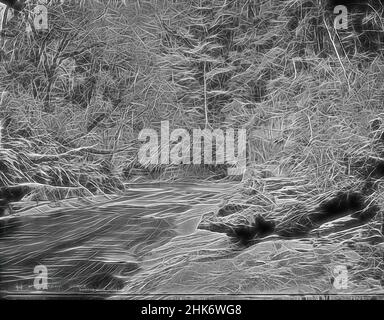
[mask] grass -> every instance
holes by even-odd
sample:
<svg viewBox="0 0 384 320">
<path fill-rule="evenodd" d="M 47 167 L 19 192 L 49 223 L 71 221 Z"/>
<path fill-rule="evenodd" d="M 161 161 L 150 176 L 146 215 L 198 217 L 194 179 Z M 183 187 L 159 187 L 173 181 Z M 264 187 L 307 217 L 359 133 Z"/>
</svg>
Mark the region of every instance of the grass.
<svg viewBox="0 0 384 320">
<path fill-rule="evenodd" d="M 374 8 L 362 21 L 362 31 L 354 29 L 338 30 L 333 29 L 333 16 L 325 0 L 290 0 L 188 1 L 148 0 L 104 3 L 84 1 L 74 6 L 65 5 L 49 7 L 50 32 L 45 34 L 18 32 L 16 19 L 12 37 L 4 41 L 0 67 L 1 88 L 0 115 L 3 127 L 2 136 L 0 183 L 6 186 L 28 185 L 31 199 L 58 199 L 102 193 L 113 193 L 123 189 L 124 182 L 137 180 L 137 174 L 148 173 L 151 180 L 184 181 L 192 178 L 233 180 L 221 175 L 223 168 L 206 166 L 203 170 L 190 165 L 144 167 L 137 162 L 138 134 L 142 128 L 159 129 L 161 120 L 169 120 L 171 128 L 247 128 L 247 171 L 241 179 L 241 188 L 231 196 L 228 203 L 245 204 L 246 208 L 225 217 L 209 216 L 207 222 L 228 225 L 246 224 L 258 215 L 274 220 L 282 231 L 297 227 L 324 203 L 331 201 L 339 192 L 354 192 L 362 194 L 365 209 L 383 206 L 381 164 L 383 160 L 383 146 L 380 138 L 384 129 L 382 108 L 383 100 L 382 90 L 384 63 L 382 47 L 383 27 L 382 8 L 372 1 Z M 328 244 L 315 260 L 325 268 L 330 268 L 328 250 L 345 250 L 336 244 L 354 238 L 355 252 L 364 256 L 353 270 L 353 281 L 369 276 L 375 288 L 383 270 L 373 268 L 383 249 L 371 237 L 375 234 L 382 238 L 382 211 L 351 231 L 338 228 L 338 224 L 307 230 L 316 243 L 324 241 Z M 299 275 L 299 270 L 285 269 L 283 262 L 268 258 L 265 266 L 268 277 L 253 282 L 259 287 L 264 280 L 266 288 L 281 286 L 283 276 Z M 233 293 L 251 280 L 244 279 L 234 284 Z M 287 262 L 299 257 L 287 250 Z M 315 259 L 311 256 L 304 265 L 312 264 Z M 316 238 L 315 231 L 322 235 L 321 239 Z"/>
</svg>

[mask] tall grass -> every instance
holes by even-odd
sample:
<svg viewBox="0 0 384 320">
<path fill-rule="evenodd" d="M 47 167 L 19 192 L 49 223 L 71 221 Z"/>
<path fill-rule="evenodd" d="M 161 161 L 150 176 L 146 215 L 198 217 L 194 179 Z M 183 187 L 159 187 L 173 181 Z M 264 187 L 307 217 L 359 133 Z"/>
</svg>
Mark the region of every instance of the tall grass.
<svg viewBox="0 0 384 320">
<path fill-rule="evenodd" d="M 170 120 L 171 128 L 215 128 L 219 127 L 246 128 L 248 133 L 248 156 L 249 168 L 273 166 L 278 174 L 290 177 L 308 177 L 320 193 L 349 184 L 351 173 L 348 169 L 355 163 L 381 155 L 372 147 L 373 135 L 368 124 L 381 116 L 380 107 L 383 101 L 381 90 L 383 62 L 379 38 L 382 31 L 382 16 L 378 14 L 364 20 L 373 30 L 358 34 L 352 29 L 338 31 L 333 28 L 333 16 L 325 1 L 304 0 L 272 1 L 247 0 L 235 1 L 163 1 L 90 2 L 49 6 L 50 32 L 26 34 L 15 21 L 14 36 L 3 43 L 3 58 L 0 68 L 2 80 L 1 90 L 9 94 L 1 103 L 0 113 L 5 125 L 4 134 L 13 143 L 20 143 L 27 162 L 30 153 L 57 155 L 84 147 L 93 147 L 111 153 L 83 151 L 46 163 L 49 183 L 68 186 L 84 185 L 84 174 L 90 178 L 93 191 L 101 189 L 106 179 L 96 179 L 103 171 L 121 181 L 123 171 L 137 164 L 137 133 L 144 127 L 158 128 L 161 120 Z M 36 181 L 37 177 L 26 170 L 22 181 Z M 80 175 L 79 164 L 89 168 Z M 371 48 L 361 44 L 369 40 Z"/>
</svg>

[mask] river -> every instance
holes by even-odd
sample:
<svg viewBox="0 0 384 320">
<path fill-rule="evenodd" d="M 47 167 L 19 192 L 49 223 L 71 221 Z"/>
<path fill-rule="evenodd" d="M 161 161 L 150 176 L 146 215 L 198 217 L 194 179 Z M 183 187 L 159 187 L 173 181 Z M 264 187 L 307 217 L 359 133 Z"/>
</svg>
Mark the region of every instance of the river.
<svg viewBox="0 0 384 320">
<path fill-rule="evenodd" d="M 203 256 L 215 256 L 218 250 L 226 251 L 228 239 L 223 235 L 196 229 L 203 215 L 218 209 L 223 199 L 237 186 L 233 184 L 165 184 L 155 183 L 130 185 L 123 195 L 97 198 L 88 201 L 75 199 L 64 201 L 56 208 L 43 204 L 11 217 L 2 218 L 0 241 L 1 263 L 1 288 L 4 295 L 30 295 L 35 293 L 80 295 L 84 294 L 109 295 L 121 292 L 128 294 L 152 294 L 163 286 L 159 278 L 154 282 L 148 283 L 147 288 L 137 288 L 136 279 L 155 272 L 164 273 L 169 268 Z M 47 279 L 36 283 L 39 270 L 46 270 Z"/>
<path fill-rule="evenodd" d="M 124 194 L 98 197 L 91 199 L 70 199 L 54 204 L 43 203 L 21 211 L 12 216 L 0 218 L 0 294 L 6 298 L 54 297 L 67 298 L 114 298 L 118 299 L 184 297 L 251 297 L 263 295 L 270 296 L 285 294 L 324 294 L 335 293 L 335 288 L 332 284 L 332 271 L 338 266 L 355 266 L 348 293 L 382 293 L 382 276 L 366 275 L 368 280 L 364 282 L 357 266 L 362 267 L 371 261 L 366 247 L 359 248 L 337 238 L 311 239 L 268 239 L 255 245 L 239 250 L 225 233 L 214 232 L 197 228 L 205 215 L 214 215 L 227 199 L 238 193 L 236 182 L 218 183 L 208 183 L 171 184 L 157 183 L 128 185 Z M 381 250 L 383 244 L 378 244 L 370 249 Z"/>
</svg>

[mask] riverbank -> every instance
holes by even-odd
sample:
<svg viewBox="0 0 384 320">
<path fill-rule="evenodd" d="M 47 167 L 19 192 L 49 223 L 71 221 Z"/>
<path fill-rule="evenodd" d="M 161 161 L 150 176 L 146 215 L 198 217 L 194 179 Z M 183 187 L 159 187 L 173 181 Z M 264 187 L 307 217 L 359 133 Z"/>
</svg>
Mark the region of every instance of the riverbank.
<svg viewBox="0 0 384 320">
<path fill-rule="evenodd" d="M 331 225 L 324 224 L 319 230 L 301 238 L 289 239 L 274 235 L 263 238 L 249 247 L 238 244 L 224 233 L 201 229 L 203 225 L 214 218 L 228 225 L 236 221 L 235 226 L 244 218 L 253 216 L 257 210 L 256 206 L 224 216 L 221 213 L 238 186 L 233 184 L 194 184 L 164 185 L 131 186 L 125 194 L 94 202 L 68 202 L 50 211 L 45 205 L 27 214 L 7 218 L 6 232 L 2 232 L 0 242 L 2 261 L 0 269 L 2 296 L 9 297 L 20 295 L 33 297 L 36 293 L 33 270 L 38 265 L 47 267 L 48 273 L 48 288 L 38 295 L 59 297 L 63 294 L 74 297 L 98 295 L 102 298 L 124 299 L 139 298 L 198 297 L 205 295 L 224 297 L 260 298 L 266 295 L 277 295 L 302 294 L 321 298 L 332 294 L 357 295 L 382 294 L 382 269 L 375 267 L 382 257 L 384 247 L 382 242 L 374 242 L 374 223 L 335 231 Z M 346 267 L 348 278 L 347 287 L 343 288 L 333 284 L 337 276 L 336 267 Z"/>
</svg>

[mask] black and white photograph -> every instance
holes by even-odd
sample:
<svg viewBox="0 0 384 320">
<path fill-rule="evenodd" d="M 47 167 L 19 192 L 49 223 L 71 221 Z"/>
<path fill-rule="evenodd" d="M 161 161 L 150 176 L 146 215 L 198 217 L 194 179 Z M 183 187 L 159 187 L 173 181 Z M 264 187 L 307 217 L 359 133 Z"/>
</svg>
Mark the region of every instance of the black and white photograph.
<svg viewBox="0 0 384 320">
<path fill-rule="evenodd" d="M 384 1 L 292 0 L 0 0 L 0 300 L 72 300 L 198 301 L 181 309 L 146 303 L 138 312 L 143 320 L 148 316 L 174 318 L 181 315 L 243 315 L 242 300 L 384 300 Z"/>
</svg>

